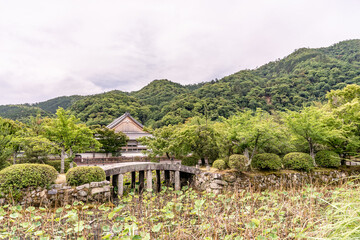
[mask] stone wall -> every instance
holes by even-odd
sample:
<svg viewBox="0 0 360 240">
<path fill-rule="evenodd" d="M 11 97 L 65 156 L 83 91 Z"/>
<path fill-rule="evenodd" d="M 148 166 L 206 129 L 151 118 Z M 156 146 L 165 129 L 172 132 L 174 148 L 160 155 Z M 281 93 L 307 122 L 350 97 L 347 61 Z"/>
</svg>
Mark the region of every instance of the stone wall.
<svg viewBox="0 0 360 240">
<path fill-rule="evenodd" d="M 68 186 L 64 184 L 56 184 L 52 185 L 49 189 L 38 187 L 37 188 L 31 187 L 23 190 L 22 198 L 18 202 L 13 202 L 10 198 L 6 199 L 4 198 L 0 198 L 0 205 L 9 203 L 14 204 L 26 205 L 43 206 L 61 206 L 71 204 L 76 201 L 89 202 L 106 202 L 110 200 L 111 196 L 111 187 L 109 181 L 103 181 L 101 182 L 94 182 L 75 187 Z"/>
<path fill-rule="evenodd" d="M 359 182 L 360 178 L 360 167 L 348 167 L 341 169 L 322 169 L 309 172 L 299 172 L 286 170 L 274 172 L 254 172 L 256 173 L 249 172 L 243 173 L 234 171 L 230 171 L 221 173 L 216 173 L 204 172 L 194 177 L 193 187 L 199 190 L 204 191 L 218 193 L 222 192 L 223 189 L 230 188 L 233 190 L 242 189 L 251 189 L 255 191 L 269 189 L 277 189 L 300 188 L 307 184 L 320 185 L 328 184 L 333 185 L 345 183 L 351 180 Z"/>
</svg>

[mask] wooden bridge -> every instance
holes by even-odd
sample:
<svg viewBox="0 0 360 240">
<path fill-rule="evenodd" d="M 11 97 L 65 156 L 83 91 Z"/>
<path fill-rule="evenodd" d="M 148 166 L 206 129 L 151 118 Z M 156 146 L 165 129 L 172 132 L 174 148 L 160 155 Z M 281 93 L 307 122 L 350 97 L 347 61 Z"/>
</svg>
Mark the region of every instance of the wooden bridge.
<svg viewBox="0 0 360 240">
<path fill-rule="evenodd" d="M 171 180 L 170 173 L 173 172 L 174 178 L 174 190 L 181 190 L 181 178 L 189 178 L 190 175 L 199 174 L 201 170 L 193 167 L 185 166 L 180 164 L 168 163 L 160 163 L 138 162 L 129 162 L 125 163 L 120 163 L 105 165 L 99 167 L 103 168 L 106 174 L 106 177 L 109 182 L 112 175 L 112 185 L 117 187 L 119 196 L 122 196 L 124 191 L 124 174 L 131 172 L 131 188 L 135 188 L 136 178 L 137 172 L 139 176 L 139 190 L 140 194 L 144 189 L 145 181 L 145 171 L 147 175 L 146 188 L 148 189 L 152 189 L 153 171 L 156 171 L 156 189 L 158 192 L 161 191 L 161 171 L 164 171 L 164 179 L 165 185 L 170 186 Z"/>
</svg>

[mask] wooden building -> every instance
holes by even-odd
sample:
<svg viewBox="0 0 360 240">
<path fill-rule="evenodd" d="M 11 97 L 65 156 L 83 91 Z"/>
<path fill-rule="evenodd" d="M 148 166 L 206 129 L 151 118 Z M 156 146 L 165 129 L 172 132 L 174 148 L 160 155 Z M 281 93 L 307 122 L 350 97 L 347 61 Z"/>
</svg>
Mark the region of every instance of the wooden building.
<svg viewBox="0 0 360 240">
<path fill-rule="evenodd" d="M 107 128 L 116 130 L 114 131 L 117 132 L 122 132 L 128 136 L 129 140 L 126 146 L 122 148 L 122 155 L 125 156 L 139 156 L 143 155 L 141 150 L 146 150 L 146 146 L 140 144 L 137 140 L 138 138 L 146 136 L 152 136 L 151 134 L 143 130 L 144 126 L 140 123 L 130 115 L 131 114 L 127 112 L 121 116 L 108 125 Z"/>
</svg>

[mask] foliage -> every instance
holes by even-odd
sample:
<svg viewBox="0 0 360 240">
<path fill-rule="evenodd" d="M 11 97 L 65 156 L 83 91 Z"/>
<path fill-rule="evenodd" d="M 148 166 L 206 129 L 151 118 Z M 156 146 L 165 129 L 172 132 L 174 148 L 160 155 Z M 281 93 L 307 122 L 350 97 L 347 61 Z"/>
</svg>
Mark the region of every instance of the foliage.
<svg viewBox="0 0 360 240">
<path fill-rule="evenodd" d="M 55 114 L 58 108 L 62 108 L 67 109 L 71 107 L 75 102 L 83 98 L 83 96 L 75 95 L 71 95 L 73 96 L 64 96 L 58 97 L 42 102 L 37 103 L 32 105 L 32 106 L 40 108 L 45 111 L 50 113 Z"/>
<path fill-rule="evenodd" d="M 6 168 L 0 171 L 0 191 L 7 193 L 13 194 L 18 191 L 25 188 L 33 186 L 34 187 L 45 187 L 50 185 L 54 183 L 57 177 L 58 173 L 54 167 L 48 165 L 42 164 L 17 164 Z"/>
<path fill-rule="evenodd" d="M 99 128 L 95 128 L 95 136 L 97 140 L 102 146 L 100 149 L 101 152 L 107 153 L 111 153 L 113 157 L 120 153 L 119 152 L 121 149 L 121 147 L 126 146 L 127 140 L 128 142 L 128 138 L 124 133 L 120 132 L 117 132 L 117 134 L 114 130 L 103 127 L 102 128 L 98 127 Z"/>
<path fill-rule="evenodd" d="M 183 157 L 181 160 L 181 164 L 187 166 L 196 166 L 198 164 L 199 160 L 200 159 L 196 156 L 186 156 L 188 157 Z"/>
<path fill-rule="evenodd" d="M 151 157 L 161 156 L 166 155 L 169 160 L 173 157 L 177 157 L 180 155 L 179 148 L 176 142 L 175 136 L 178 126 L 169 125 L 164 127 L 153 130 L 152 128 L 147 130 L 153 135 L 150 137 L 143 137 L 137 140 L 143 144 L 147 146 L 146 154 Z"/>
<path fill-rule="evenodd" d="M 11 126 L 11 122 L 7 121 L 4 119 L 0 118 L 0 169 L 4 168 L 6 165 L 7 160 L 8 160 L 11 155 L 12 151 L 11 146 L 12 134 Z"/>
<path fill-rule="evenodd" d="M 217 159 L 219 160 L 215 160 L 212 165 L 212 167 L 216 168 L 220 170 L 222 170 L 226 169 L 227 166 L 226 165 L 225 161 L 221 159 Z"/>
<path fill-rule="evenodd" d="M 327 139 L 331 138 L 333 136 L 339 136 L 339 131 L 333 126 L 329 125 L 330 120 L 328 119 L 332 119 L 331 112 L 327 112 L 323 109 L 315 106 L 311 106 L 309 107 L 305 107 L 298 112 L 293 112 L 289 111 L 285 117 L 285 121 L 295 140 L 306 143 L 308 144 L 309 152 L 313 160 L 313 165 L 316 166 L 315 159 L 315 153 L 317 144 L 327 143 Z"/>
<path fill-rule="evenodd" d="M 283 129 L 279 123 L 275 121 L 275 117 L 260 109 L 255 112 L 249 110 L 241 112 L 223 121 L 223 123 L 225 130 L 221 135 L 224 140 L 222 141 L 229 143 L 227 147 L 225 147 L 227 154 L 234 152 L 240 153 L 244 153 L 249 160 L 247 165 L 250 165 L 254 155 L 260 149 L 266 148 L 274 150 L 277 147 L 281 146 L 281 141 L 284 135 L 283 133 Z M 279 148 L 276 151 L 281 152 Z"/>
<path fill-rule="evenodd" d="M 203 193 L 191 189 L 180 191 L 167 191 L 165 187 L 156 197 L 149 193 L 144 193 L 141 198 L 132 194 L 122 197 L 116 205 L 110 204 L 85 204 L 81 202 L 75 202 L 71 205 L 55 208 L 12 206 L 0 206 L 0 225 L 2 229 L 0 236 L 5 239 L 36 239 L 40 238 L 47 239 L 140 239 L 231 239 L 235 240 L 246 239 L 356 239 L 359 234 L 358 223 L 360 190 L 358 185 L 335 186 L 294 188 L 282 190 L 255 192 L 251 190 L 230 191 L 223 194 Z"/>
<path fill-rule="evenodd" d="M 280 170 L 282 167 L 282 163 L 280 158 L 278 155 L 271 153 L 261 153 L 263 154 L 259 154 L 255 155 L 251 164 L 252 167 L 256 169 L 265 170 Z"/>
<path fill-rule="evenodd" d="M 291 152 L 293 153 L 289 153 L 284 156 L 283 161 L 284 168 L 296 170 L 302 170 L 309 171 L 313 169 L 314 168 L 313 161 L 310 155 L 306 153 L 298 152 Z"/>
<path fill-rule="evenodd" d="M 181 155 L 184 156 L 191 154 L 201 160 L 201 161 L 204 166 L 206 159 L 211 163 L 218 158 L 219 152 L 219 147 L 217 144 L 217 133 L 214 128 L 212 124 L 205 119 L 199 118 L 190 119 L 178 129 L 175 134 L 175 146 L 178 146 L 178 151 L 181 152 Z"/>
<path fill-rule="evenodd" d="M 120 91 L 111 91 L 106 93 L 87 96 L 77 101 L 70 107 L 71 113 L 75 115 L 83 122 L 85 122 L 89 125 L 106 125 L 110 123 L 117 118 L 126 112 L 129 112 L 132 116 L 138 120 L 143 123 L 147 120 L 150 110 L 148 106 L 142 106 L 136 98 L 132 97 L 127 94 Z"/>
<path fill-rule="evenodd" d="M 341 164 L 341 160 L 338 154 L 332 151 L 328 151 L 324 150 L 322 151 L 318 151 L 320 152 L 316 153 L 315 160 L 318 166 L 319 165 L 321 167 L 325 167 L 334 168 L 339 167 Z"/>
<path fill-rule="evenodd" d="M 70 112 L 60 108 L 56 112 L 57 118 L 50 121 L 46 127 L 46 132 L 48 139 L 58 146 L 61 150 L 61 169 L 60 173 L 64 173 L 64 164 L 66 151 L 71 160 L 74 157 L 76 152 L 81 152 L 92 149 L 92 150 L 96 150 L 99 148 L 100 144 L 94 137 L 93 131 L 85 125 L 80 123 L 78 119 L 74 116 L 70 114 Z"/>
<path fill-rule="evenodd" d="M 61 160 L 50 160 L 46 161 L 46 164 L 51 166 L 54 167 L 59 173 L 61 170 Z M 70 168 L 71 161 L 65 161 L 65 167 L 64 171 L 66 174 Z M 77 167 L 77 164 L 75 162 L 71 162 L 73 163 L 73 167 Z"/>
<path fill-rule="evenodd" d="M 72 186 L 77 186 L 82 185 L 87 183 L 104 181 L 106 177 L 104 170 L 102 168 L 95 166 L 83 166 L 79 167 L 71 168 L 66 174 L 66 179 L 68 184 Z"/>
<path fill-rule="evenodd" d="M 229 157 L 229 159 L 228 166 L 232 169 L 234 169 L 240 171 L 246 171 L 248 167 L 248 161 L 249 161 L 247 157 L 243 155 L 238 154 L 234 154 Z"/>
</svg>

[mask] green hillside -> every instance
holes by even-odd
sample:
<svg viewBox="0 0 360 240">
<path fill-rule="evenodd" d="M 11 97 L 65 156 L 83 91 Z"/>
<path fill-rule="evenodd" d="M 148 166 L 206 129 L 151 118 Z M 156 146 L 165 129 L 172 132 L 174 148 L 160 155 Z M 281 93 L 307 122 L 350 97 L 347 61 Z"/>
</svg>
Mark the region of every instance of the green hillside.
<svg viewBox="0 0 360 240">
<path fill-rule="evenodd" d="M 31 117 L 29 116 L 36 116 L 39 114 L 43 117 L 52 117 L 52 114 L 45 111 L 43 109 L 26 104 L 22 104 L 24 105 L 0 105 L 0 115 L 1 117 L 20 121 L 25 122 Z"/>
<path fill-rule="evenodd" d="M 35 107 L 37 107 L 42 109 L 45 111 L 55 114 L 57 109 L 60 107 L 67 109 L 72 106 L 75 102 L 79 100 L 84 97 L 78 95 L 75 95 L 71 96 L 65 96 L 59 97 L 42 102 L 40 102 L 32 105 Z"/>
<path fill-rule="evenodd" d="M 150 110 L 148 106 L 144 106 L 140 104 L 139 100 L 131 96 L 126 93 L 116 90 L 105 93 L 87 96 L 77 101 L 71 106 L 70 110 L 78 117 L 84 122 L 90 125 L 94 125 L 98 124 L 102 125 L 106 125 L 126 112 L 129 112 L 133 116 L 142 122 L 146 122 L 150 113 Z"/>
<path fill-rule="evenodd" d="M 296 110 L 315 101 L 324 101 L 326 93 L 333 89 L 340 89 L 349 84 L 355 83 L 360 85 L 360 40 L 347 40 L 328 47 L 314 49 L 302 48 L 295 51 L 283 59 L 271 62 L 253 70 L 244 70 L 214 81 L 184 86 L 167 80 L 155 80 L 140 90 L 135 92 L 127 93 L 115 91 L 83 97 L 76 96 L 55 98 L 35 105 L 45 111 L 53 113 L 58 106 L 68 108 L 83 121 L 89 124 L 107 124 L 127 111 L 144 124 L 148 126 L 159 127 L 165 125 L 179 123 L 192 116 L 203 115 L 214 121 L 220 117 L 228 117 L 240 110 L 247 108 L 252 109 L 261 108 L 268 111 L 277 110 Z M 26 118 L 27 114 L 21 115 L 21 111 L 15 114 L 4 114 L 4 110 L 0 109 L 0 116 L 11 118 L 15 117 Z"/>
</svg>

